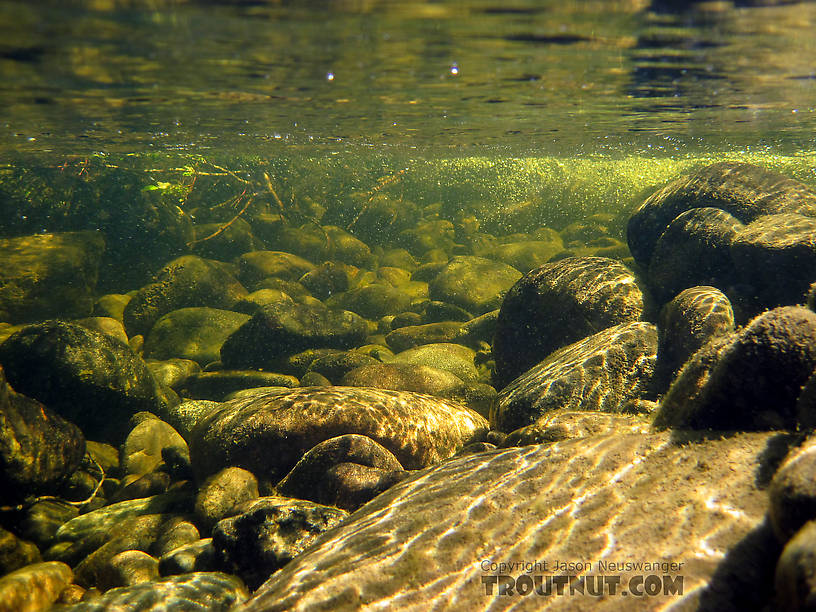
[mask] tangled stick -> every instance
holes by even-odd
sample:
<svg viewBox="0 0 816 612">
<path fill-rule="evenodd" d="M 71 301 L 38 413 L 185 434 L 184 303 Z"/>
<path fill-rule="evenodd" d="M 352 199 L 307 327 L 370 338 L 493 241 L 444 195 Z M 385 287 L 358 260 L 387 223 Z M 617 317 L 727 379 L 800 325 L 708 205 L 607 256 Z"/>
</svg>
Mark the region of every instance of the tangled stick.
<svg viewBox="0 0 816 612">
<path fill-rule="evenodd" d="M 83 506 L 91 502 L 96 496 L 106 478 L 105 472 L 101 465 L 89 454 L 86 454 L 86 459 L 90 459 L 99 471 L 101 476 L 93 491 L 89 497 L 83 500 L 77 501 L 66 500 L 57 496 L 49 495 L 40 496 L 26 501 L 16 506 L 0 506 L 0 512 L 8 512 L 21 511 L 38 503 L 44 501 L 56 501 L 68 505 L 79 507 Z"/>
</svg>

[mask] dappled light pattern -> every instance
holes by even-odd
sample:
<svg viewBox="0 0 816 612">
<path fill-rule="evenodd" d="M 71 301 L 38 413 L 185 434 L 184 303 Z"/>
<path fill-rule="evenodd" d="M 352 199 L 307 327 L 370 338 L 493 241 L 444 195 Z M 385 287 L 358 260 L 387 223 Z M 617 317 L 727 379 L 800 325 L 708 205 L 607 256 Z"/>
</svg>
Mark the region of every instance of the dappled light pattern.
<svg viewBox="0 0 816 612">
<path fill-rule="evenodd" d="M 474 411 L 455 402 L 417 393 L 358 387 L 306 387 L 233 400 L 225 403 L 196 426 L 191 436 L 191 456 L 196 467 L 203 474 L 209 474 L 229 465 L 244 467 L 260 477 L 283 478 L 305 452 L 324 440 L 344 434 L 366 435 L 392 452 L 406 469 L 426 467 L 449 457 L 467 443 L 481 440 L 487 432 L 487 421 Z"/>
<path fill-rule="evenodd" d="M 768 579 L 739 569 L 764 566 L 756 560 L 764 553 L 747 535 L 759 526 L 766 511 L 766 494 L 756 486 L 763 456 L 776 434 L 745 434 L 713 440 L 674 440 L 666 433 L 611 435 L 478 454 L 448 461 L 393 487 L 353 514 L 347 523 L 324 535 L 313 548 L 272 576 L 240 611 L 354 609 L 365 606 L 375 609 L 461 609 L 473 610 L 540 609 L 647 610 L 676 603 L 681 609 L 694 609 L 699 600 L 711 605 L 739 599 L 734 593 L 755 593 L 743 581 Z M 667 573 L 683 577 L 683 595 L 645 597 L 539 596 L 486 594 L 483 576 L 499 574 L 492 563 L 548 562 L 548 571 L 531 574 L 620 574 L 625 582 L 633 573 L 596 571 L 598 561 L 683 562 L 681 571 Z M 741 564 L 724 584 L 705 590 L 722 561 L 739 542 Z M 555 571 L 554 561 L 591 563 L 589 572 Z M 518 577 L 523 570 L 505 572 Z"/>
<path fill-rule="evenodd" d="M 100 612 L 112 610 L 172 610 L 182 612 L 226 612 L 236 604 L 246 600 L 248 593 L 240 579 L 220 572 L 194 572 L 164 579 L 160 581 L 141 583 L 126 587 L 115 588 L 108 591 L 98 599 L 62 608 L 66 612 Z"/>
<path fill-rule="evenodd" d="M 557 351 L 516 379 L 499 394 L 490 418 L 493 427 L 508 432 L 532 423 L 539 417 L 556 409 L 616 412 L 620 412 L 627 400 L 634 398 L 644 391 L 654 368 L 657 345 L 657 332 L 653 325 L 642 321 L 614 326 Z"/>
</svg>

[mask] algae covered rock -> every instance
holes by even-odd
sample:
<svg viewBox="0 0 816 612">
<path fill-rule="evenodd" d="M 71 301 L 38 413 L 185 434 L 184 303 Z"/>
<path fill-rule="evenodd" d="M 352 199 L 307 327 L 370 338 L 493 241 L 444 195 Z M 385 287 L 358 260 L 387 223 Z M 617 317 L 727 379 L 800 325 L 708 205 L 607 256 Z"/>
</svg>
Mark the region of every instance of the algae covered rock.
<svg viewBox="0 0 816 612">
<path fill-rule="evenodd" d="M 155 282 L 142 287 L 124 309 L 123 322 L 129 335 L 146 334 L 157 320 L 169 312 L 188 307 L 208 307 L 228 310 L 240 299 L 247 295 L 247 291 L 225 268 L 224 264 L 207 260 L 191 255 L 187 255 L 177 258 L 166 265 L 155 275 Z"/>
<path fill-rule="evenodd" d="M 786 544 L 778 561 L 775 574 L 775 610 L 809 610 L 813 608 L 813 603 L 816 599 L 816 575 L 813 570 L 816 565 L 816 521 L 810 521 L 804 526 Z"/>
<path fill-rule="evenodd" d="M 35 544 L 18 537 L 13 533 L 0 526 L 0 576 L 31 564 L 41 561 L 40 552 Z"/>
<path fill-rule="evenodd" d="M 172 426 L 150 413 L 143 413 L 133 416 L 138 422 L 129 433 L 121 448 L 121 466 L 125 474 L 146 474 L 157 468 L 163 461 L 162 456 L 166 449 L 173 449 L 175 453 L 184 458 L 189 464 L 189 452 L 186 441 L 181 436 Z"/>
<path fill-rule="evenodd" d="M 655 422 L 657 426 L 735 430 L 795 429 L 797 425 L 796 404 L 799 394 L 816 366 L 816 313 L 801 307 L 788 306 L 774 309 L 757 316 L 742 329 L 727 335 L 716 337 L 696 352 L 679 374 L 663 400 Z"/>
<path fill-rule="evenodd" d="M 100 232 L 85 231 L 79 232 L 51 233 L 0 239 L 0 258 L 3 262 L 0 272 L 0 321 L 16 324 L 33 322 L 54 317 L 76 318 L 90 315 L 93 309 L 95 291 L 101 257 L 105 249 L 105 242 Z"/>
<path fill-rule="evenodd" d="M 296 281 L 304 275 L 314 269 L 314 264 L 294 254 L 280 251 L 253 251 L 240 256 L 237 261 L 239 272 L 239 279 L 248 286 L 253 286 L 259 281 L 267 277 L 277 277 L 291 281 Z"/>
<path fill-rule="evenodd" d="M 816 518 L 816 482 L 813 477 L 816 472 L 816 437 L 810 435 L 800 446 L 790 451 L 775 473 L 768 488 L 769 498 L 768 519 L 780 543 L 788 541 L 809 521 Z"/>
<path fill-rule="evenodd" d="M 462 325 L 455 321 L 440 321 L 440 322 L 417 325 L 408 325 L 395 329 L 387 334 L 385 339 L 388 347 L 397 352 L 404 351 L 422 345 L 441 343 L 448 343 L 454 341 L 462 335 Z"/>
<path fill-rule="evenodd" d="M 290 471 L 305 452 L 324 440 L 346 433 L 368 436 L 389 450 L 406 469 L 417 469 L 448 458 L 468 443 L 480 440 L 487 432 L 487 421 L 472 410 L 451 401 L 415 393 L 351 387 L 312 387 L 272 393 L 225 402 L 198 422 L 189 437 L 193 467 L 201 478 L 230 465 L 250 470 L 261 481 L 277 482 Z"/>
<path fill-rule="evenodd" d="M 711 285 L 725 290 L 736 282 L 737 274 L 731 255 L 731 244 L 743 224 L 724 210 L 716 208 L 695 208 L 680 214 L 671 222 L 656 243 L 648 270 L 650 287 L 659 301 L 664 302 L 672 298 L 685 288 L 701 285 Z"/>
<path fill-rule="evenodd" d="M 483 258 L 468 256 L 458 256 L 449 261 L 429 283 L 429 294 L 431 299 L 449 302 L 477 315 L 493 310 L 499 306 L 505 294 L 522 275 L 519 271 L 506 264 Z"/>
<path fill-rule="evenodd" d="M 112 610 L 177 610 L 181 611 L 206 609 L 211 612 L 227 612 L 247 599 L 249 595 L 246 587 L 238 577 L 219 572 L 194 572 L 128 586 L 111 589 L 96 599 L 64 607 L 64 612 L 106 612 Z"/>
<path fill-rule="evenodd" d="M 559 348 L 615 325 L 640 320 L 646 307 L 644 293 L 632 272 L 616 260 L 596 257 L 571 257 L 553 263 L 549 263 L 529 272 L 510 289 L 501 306 L 496 325 L 493 353 L 496 363 L 495 381 L 498 387 L 502 387 Z"/>
<path fill-rule="evenodd" d="M 510 242 L 497 245 L 488 250 L 484 255 L 488 258 L 506 263 L 522 273 L 526 273 L 546 263 L 554 256 L 564 249 L 563 241 L 554 231 L 548 238 L 550 240 L 528 240 L 521 242 Z"/>
<path fill-rule="evenodd" d="M 53 561 L 32 564 L 0 577 L 0 612 L 14 612 L 46 610 L 57 600 L 61 592 L 72 582 L 73 573 L 70 567 L 64 563 Z"/>
<path fill-rule="evenodd" d="M 103 334 L 69 322 L 54 320 L 25 327 L 0 345 L 0 360 L 10 384 L 18 391 L 37 399 L 65 418 L 77 424 L 89 438 L 118 442 L 124 434 L 128 419 L 138 411 L 160 411 L 176 401 L 157 384 L 144 361 L 132 352 L 128 346 Z"/>
<path fill-rule="evenodd" d="M 259 497 L 258 482 L 254 475 L 249 471 L 236 467 L 227 467 L 207 479 L 201 486 L 197 494 L 195 504 L 195 513 L 197 521 L 207 529 L 211 529 L 221 519 L 234 514 L 241 505 Z"/>
<path fill-rule="evenodd" d="M 225 367 L 238 369 L 247 368 L 257 368 L 274 369 L 285 357 L 308 349 L 327 348 L 343 349 L 361 345 L 367 334 L 367 325 L 359 315 L 346 311 L 332 311 L 324 307 L 304 304 L 296 305 L 278 303 L 264 307 L 225 341 L 221 349 L 221 359 Z"/>
<path fill-rule="evenodd" d="M 479 375 L 474 363 L 475 353 L 472 349 L 459 344 L 447 342 L 425 344 L 399 352 L 393 357 L 392 362 L 396 364 L 406 364 L 428 366 L 439 369 L 449 371 L 465 382 L 477 382 Z"/>
<path fill-rule="evenodd" d="M 688 209 L 708 207 L 720 208 L 743 223 L 748 223 L 763 215 L 782 213 L 792 213 L 816 215 L 816 193 L 801 182 L 752 164 L 741 162 L 719 162 L 704 167 L 681 177 L 651 195 L 630 218 L 627 230 L 627 236 L 631 253 L 640 265 L 648 266 L 658 239 L 673 220 Z"/>
<path fill-rule="evenodd" d="M 744 285 L 750 288 L 746 297 L 752 302 L 754 312 L 769 307 L 801 303 L 805 300 L 809 287 L 816 279 L 816 218 L 790 213 L 763 216 L 738 231 L 731 245 L 731 253 L 738 276 Z"/>
<path fill-rule="evenodd" d="M 194 398 L 207 400 L 222 401 L 228 396 L 237 392 L 264 387 L 283 387 L 290 388 L 298 386 L 299 381 L 296 377 L 282 373 L 251 370 L 218 370 L 220 371 L 203 372 L 193 375 L 186 380 L 182 393 Z"/>
<path fill-rule="evenodd" d="M 219 360 L 221 346 L 227 338 L 250 318 L 248 315 L 226 310 L 203 307 L 191 307 L 171 311 L 160 318 L 152 327 L 145 340 L 144 353 L 146 358 L 161 360 L 173 358 L 189 359 L 203 365 Z"/>
<path fill-rule="evenodd" d="M 485 416 L 497 393 L 491 386 L 474 383 L 467 383 L 450 371 L 430 366 L 411 363 L 393 362 L 365 365 L 348 372 L 339 383 L 344 386 L 366 387 L 417 392 L 453 400 L 466 405 Z"/>
<path fill-rule="evenodd" d="M 311 362 L 304 377 L 312 373 L 322 375 L 333 384 L 339 384 L 340 381 L 348 372 L 361 367 L 378 364 L 381 362 L 367 354 L 353 350 L 334 353 L 318 357 Z"/>
<path fill-rule="evenodd" d="M 406 310 L 411 305 L 411 297 L 400 290 L 389 285 L 377 284 L 362 286 L 334 296 L 327 301 L 328 307 L 339 308 L 354 312 L 369 319 L 377 319 L 386 315 L 394 315 Z"/>
<path fill-rule="evenodd" d="M 491 428 L 506 432 L 531 424 L 547 413 L 558 409 L 612 412 L 621 412 L 628 401 L 648 391 L 653 373 L 657 349 L 657 329 L 644 321 L 613 326 L 557 351 L 513 381 L 499 393 L 490 415 Z"/>
<path fill-rule="evenodd" d="M 213 545 L 222 565 L 238 575 L 252 588 L 259 586 L 269 575 L 293 559 L 309 546 L 321 534 L 338 524 L 348 516 L 345 511 L 303 500 L 295 500 L 277 497 L 263 497 L 248 503 L 242 514 L 220 521 L 213 530 Z"/>
<path fill-rule="evenodd" d="M 6 382 L 2 367 L 0 367 L 0 497 L 6 506 L 33 494 L 52 493 L 54 487 L 67 479 L 79 466 L 85 454 L 85 439 L 78 427 L 62 418 L 35 400 L 14 392 Z"/>
</svg>

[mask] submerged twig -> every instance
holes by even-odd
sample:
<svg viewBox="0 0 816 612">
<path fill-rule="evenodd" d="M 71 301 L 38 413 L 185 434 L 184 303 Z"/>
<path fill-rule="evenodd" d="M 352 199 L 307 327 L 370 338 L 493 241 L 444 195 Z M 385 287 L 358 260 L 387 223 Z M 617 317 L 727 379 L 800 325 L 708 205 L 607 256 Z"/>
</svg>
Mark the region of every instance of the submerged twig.
<svg viewBox="0 0 816 612">
<path fill-rule="evenodd" d="M 91 502 L 96 496 L 106 478 L 105 472 L 101 465 L 88 453 L 85 457 L 91 460 L 100 472 L 101 476 L 93 491 L 88 498 L 78 501 L 74 501 L 66 500 L 60 497 L 49 495 L 40 496 L 26 501 L 16 506 L 0 506 L 0 512 L 8 512 L 21 511 L 38 503 L 45 501 L 56 501 L 68 505 L 77 507 L 81 507 Z"/>
</svg>

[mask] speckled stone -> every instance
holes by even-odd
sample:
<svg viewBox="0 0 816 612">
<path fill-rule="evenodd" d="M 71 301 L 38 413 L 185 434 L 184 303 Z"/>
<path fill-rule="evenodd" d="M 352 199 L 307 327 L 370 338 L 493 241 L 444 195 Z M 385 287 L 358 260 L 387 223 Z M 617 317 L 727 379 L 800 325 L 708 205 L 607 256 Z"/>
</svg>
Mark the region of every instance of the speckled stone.
<svg viewBox="0 0 816 612">
<path fill-rule="evenodd" d="M 451 401 L 411 392 L 352 387 L 313 387 L 268 394 L 227 402 L 201 420 L 190 435 L 192 461 L 200 479 L 229 465 L 248 469 L 262 481 L 276 482 L 291 470 L 305 452 L 322 441 L 343 433 L 355 433 L 368 436 L 392 452 L 406 469 L 424 467 L 450 457 L 461 447 L 484 436 L 487 430 L 487 421 L 475 412 Z"/>
<path fill-rule="evenodd" d="M 612 326 L 639 320 L 645 309 L 644 293 L 632 272 L 621 263 L 611 259 L 596 257 L 571 257 L 531 270 L 511 288 L 502 304 L 496 327 L 493 349 L 496 366 L 494 381 L 497 388 L 501 388 L 558 349 Z"/>
<path fill-rule="evenodd" d="M 267 580 L 239 612 L 291 610 L 382 608 L 429 609 L 441 602 L 454 602 L 457 609 L 490 610 L 622 610 L 652 610 L 672 604 L 678 609 L 742 610 L 756 608 L 769 597 L 778 546 L 764 521 L 767 501 L 764 487 L 772 459 L 767 451 L 779 434 L 739 434 L 723 439 L 688 438 L 678 434 L 637 434 L 605 435 L 463 456 L 422 472 L 384 492 Z M 620 574 L 623 587 L 638 570 L 604 571 L 598 569 L 598 560 L 684 563 L 679 571 L 653 572 L 683 578 L 683 594 L 636 597 L 576 595 L 567 597 L 507 596 L 494 589 L 487 595 L 485 581 L 503 572 L 518 577 L 524 570 L 499 571 L 492 563 L 548 561 L 548 568 L 532 574 L 571 574 L 553 567 L 556 560 L 593 563 L 588 575 Z"/>
<path fill-rule="evenodd" d="M 113 610 L 128 610 L 128 612 L 145 612 L 161 610 L 171 610 L 175 612 L 199 612 L 204 609 L 210 612 L 227 612 L 248 598 L 248 591 L 239 578 L 219 572 L 195 572 L 130 586 L 111 589 L 98 598 L 91 601 L 78 603 L 64 608 L 62 612 L 109 612 Z"/>
<path fill-rule="evenodd" d="M 32 564 L 4 576 L 0 577 L 0 612 L 38 612 L 49 609 L 59 596 L 60 592 L 72 582 L 73 573 L 70 567 L 63 563 L 54 561 Z"/>
<path fill-rule="evenodd" d="M 498 394 L 490 415 L 491 427 L 508 433 L 518 428 L 532 424 L 543 415 L 555 409 L 621 412 L 627 401 L 638 397 L 649 389 L 657 351 L 657 330 L 652 324 L 641 322 L 616 325 L 557 351 L 513 381 Z"/>
<path fill-rule="evenodd" d="M 228 568 L 243 579 L 250 588 L 256 588 L 273 572 L 292 560 L 314 542 L 319 535 L 342 522 L 348 515 L 345 511 L 308 501 L 269 496 L 260 498 L 246 504 L 241 514 L 220 521 L 213 530 L 213 545 L 222 567 Z"/>
</svg>

